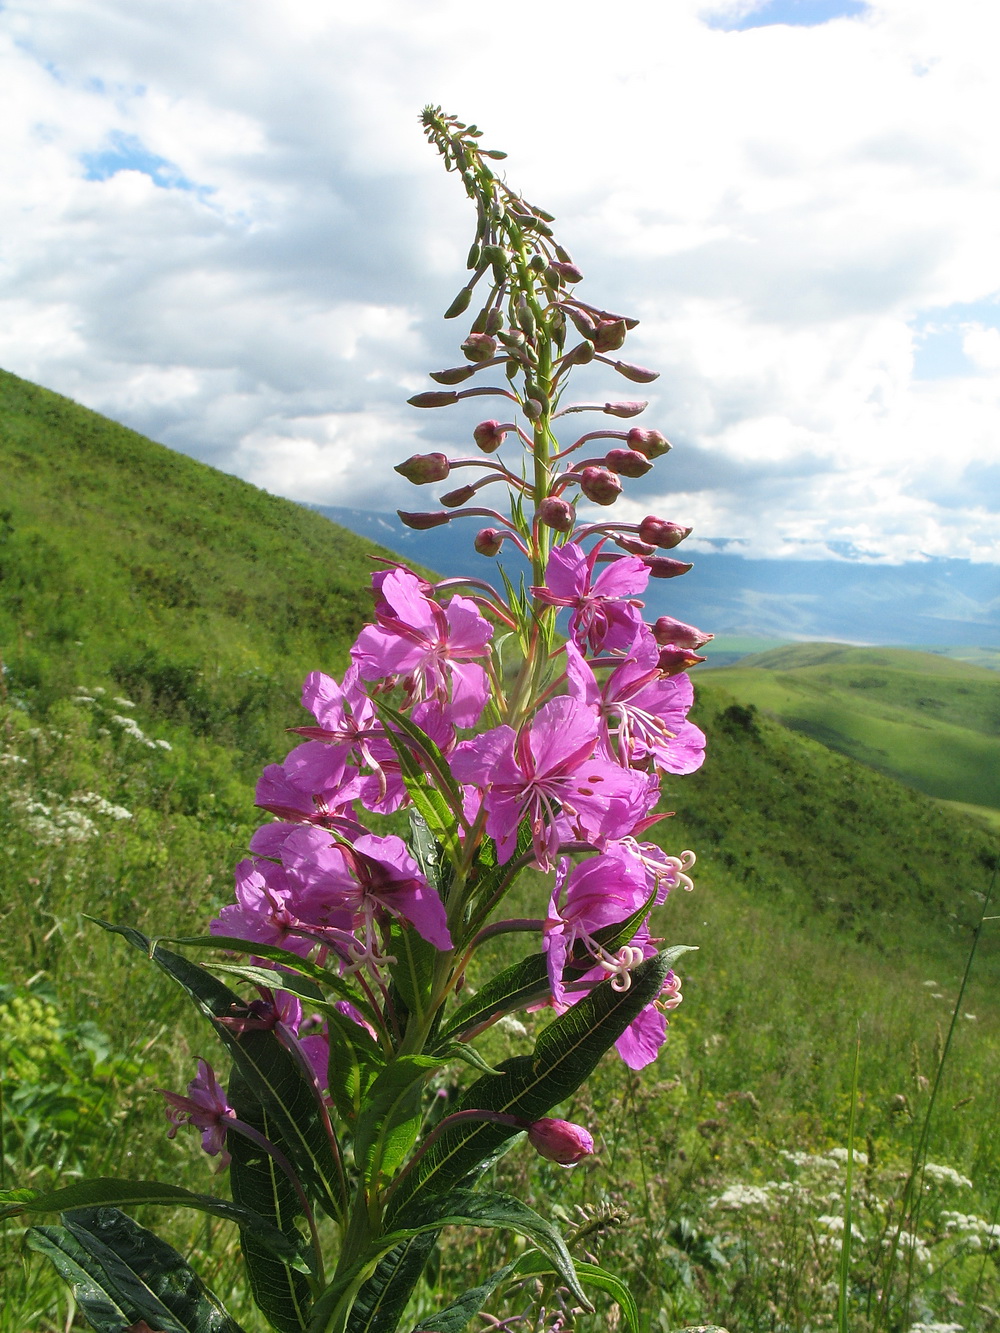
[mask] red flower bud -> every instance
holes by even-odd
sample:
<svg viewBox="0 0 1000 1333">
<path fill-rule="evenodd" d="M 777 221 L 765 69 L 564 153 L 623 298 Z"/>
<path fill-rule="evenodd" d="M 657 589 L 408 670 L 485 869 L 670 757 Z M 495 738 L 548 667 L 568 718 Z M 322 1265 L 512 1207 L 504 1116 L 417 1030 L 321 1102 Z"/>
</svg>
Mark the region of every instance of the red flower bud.
<svg viewBox="0 0 1000 1333">
<path fill-rule="evenodd" d="M 451 521 L 452 515 L 446 511 L 442 511 L 423 513 L 411 513 L 397 510 L 398 517 L 405 526 L 415 530 L 426 530 L 443 525 Z"/>
<path fill-rule="evenodd" d="M 559 532 L 567 532 L 571 530 L 575 521 L 575 510 L 573 505 L 559 497 L 549 496 L 542 500 L 538 508 L 538 517 L 540 522 Z"/>
<path fill-rule="evenodd" d="M 564 281 L 570 283 L 577 283 L 583 280 L 583 273 L 576 265 L 570 262 L 553 261 L 549 267 Z"/>
<path fill-rule="evenodd" d="M 603 411 L 607 414 L 623 418 L 637 416 L 647 408 L 649 402 L 643 401 L 623 401 L 625 402 L 604 403 Z"/>
<path fill-rule="evenodd" d="M 450 368 L 437 372 L 430 372 L 429 377 L 441 384 L 450 385 L 461 383 L 475 373 L 475 366 L 462 366 L 460 367 Z"/>
<path fill-rule="evenodd" d="M 606 466 L 617 474 L 630 478 L 637 478 L 642 476 L 651 469 L 652 463 L 642 454 L 635 450 L 616 448 L 609 451 L 604 460 Z"/>
<path fill-rule="evenodd" d="M 579 333 L 587 339 L 593 340 L 596 328 L 595 322 L 584 312 L 568 305 L 566 312 Z"/>
<path fill-rule="evenodd" d="M 592 502 L 605 506 L 613 504 L 623 489 L 616 475 L 604 467 L 585 467 L 580 475 L 580 487 L 583 494 Z"/>
<path fill-rule="evenodd" d="M 446 455 L 438 452 L 427 454 L 415 454 L 395 467 L 395 471 L 414 484 L 419 485 L 438 482 L 449 476 L 450 464 Z"/>
<path fill-rule="evenodd" d="M 410 405 L 420 408 L 434 408 L 453 404 L 458 401 L 458 393 L 451 391 L 428 391 L 417 394 L 407 400 Z"/>
<path fill-rule="evenodd" d="M 649 383 L 659 378 L 659 372 L 619 360 L 614 363 L 614 368 L 627 379 L 637 383 Z"/>
<path fill-rule="evenodd" d="M 657 556 L 646 558 L 645 562 L 650 571 L 652 577 L 659 578 L 672 578 L 688 572 L 694 565 L 689 562 L 684 562 L 667 557 Z"/>
<path fill-rule="evenodd" d="M 567 353 L 563 359 L 564 363 L 568 365 L 580 365 L 590 363 L 594 358 L 595 354 L 593 344 L 585 340 Z"/>
<path fill-rule="evenodd" d="M 500 429 L 500 423 L 492 419 L 479 423 L 475 428 L 473 434 L 475 442 L 484 453 L 494 453 L 503 443 L 507 433 Z"/>
<path fill-rule="evenodd" d="M 527 1131 L 529 1141 L 540 1155 L 565 1167 L 571 1167 L 594 1152 L 594 1142 L 589 1132 L 581 1126 L 559 1119 L 542 1118 L 529 1125 Z"/>
<path fill-rule="evenodd" d="M 665 675 L 670 676 L 678 674 L 707 659 L 698 655 L 691 650 L 670 645 L 661 649 L 658 660 L 658 667 Z"/>
<path fill-rule="evenodd" d="M 620 535 L 613 538 L 616 545 L 630 554 L 641 557 L 646 557 L 655 554 L 655 547 L 648 545 L 633 537 L 625 535 Z"/>
<path fill-rule="evenodd" d="M 670 451 L 671 445 L 659 431 L 634 427 L 629 430 L 627 440 L 629 447 L 644 454 L 647 458 L 654 459 Z"/>
<path fill-rule="evenodd" d="M 641 521 L 638 528 L 640 539 L 652 545 L 665 549 L 672 549 L 687 537 L 692 531 L 692 527 L 685 527 L 672 522 L 652 516 L 648 516 Z"/>
<path fill-rule="evenodd" d="M 625 340 L 627 330 L 625 320 L 601 320 L 592 334 L 595 350 L 600 353 L 605 353 L 621 348 Z"/>
<path fill-rule="evenodd" d="M 713 634 L 704 632 L 697 628 L 668 616 L 660 616 L 651 627 L 654 637 L 659 644 L 668 645 L 696 650 L 714 638 Z"/>
<path fill-rule="evenodd" d="M 478 532 L 474 540 L 475 550 L 481 555 L 491 557 L 496 556 L 502 547 L 503 535 L 497 528 L 484 528 Z"/>
<path fill-rule="evenodd" d="M 462 352 L 469 361 L 476 362 L 484 362 L 489 360 L 496 354 L 496 339 L 485 333 L 471 333 L 461 345 Z"/>
<path fill-rule="evenodd" d="M 476 491 L 474 485 L 464 485 L 440 497 L 440 503 L 447 508 L 457 508 L 467 504 L 474 498 Z"/>
</svg>

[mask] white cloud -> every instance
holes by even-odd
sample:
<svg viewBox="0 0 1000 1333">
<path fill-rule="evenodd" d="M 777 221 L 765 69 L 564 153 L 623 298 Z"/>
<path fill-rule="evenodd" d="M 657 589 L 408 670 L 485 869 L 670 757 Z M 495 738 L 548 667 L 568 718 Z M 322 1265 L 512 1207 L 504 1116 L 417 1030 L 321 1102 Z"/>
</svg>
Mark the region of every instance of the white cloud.
<svg viewBox="0 0 1000 1333">
<path fill-rule="evenodd" d="M 778 21 L 789 5 L 638 0 L 621 12 L 514 0 L 502 12 L 453 0 L 375 0 L 354 11 L 312 0 L 208 0 L 51 0 L 43 7 L 11 0 L 0 13 L 0 67 L 7 160 L 0 192 L 5 297 L 0 324 L 0 364 L 75 397 L 166 442 L 293 498 L 385 508 L 418 503 L 390 466 L 415 448 L 464 448 L 475 410 L 418 414 L 403 404 L 431 369 L 454 363 L 461 330 L 438 319 L 459 284 L 473 218 L 456 179 L 442 172 L 415 125 L 420 104 L 433 99 L 485 126 L 488 142 L 508 149 L 510 180 L 558 214 L 558 232 L 587 272 L 586 294 L 641 316 L 633 359 L 662 368 L 650 415 L 676 448 L 622 505 L 631 514 L 660 509 L 710 537 L 746 538 L 751 551 L 778 553 L 843 542 L 893 560 L 929 553 L 998 558 L 1000 494 L 990 472 L 1000 420 L 1000 333 L 991 300 L 1000 290 L 1000 193 L 994 140 L 1000 97 L 992 66 L 1000 18 L 975 0 L 875 0 L 852 16 L 802 27 Z M 810 0 L 818 18 L 846 7 Z"/>
</svg>

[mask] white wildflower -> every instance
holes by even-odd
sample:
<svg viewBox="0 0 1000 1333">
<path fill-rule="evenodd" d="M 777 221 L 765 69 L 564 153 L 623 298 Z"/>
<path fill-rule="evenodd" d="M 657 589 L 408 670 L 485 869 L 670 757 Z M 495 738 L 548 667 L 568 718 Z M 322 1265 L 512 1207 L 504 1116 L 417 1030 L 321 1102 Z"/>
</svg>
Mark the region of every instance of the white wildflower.
<svg viewBox="0 0 1000 1333">
<path fill-rule="evenodd" d="M 961 1175 L 952 1167 L 928 1162 L 924 1167 L 924 1175 L 941 1184 L 947 1184 L 955 1186 L 964 1186 L 972 1189 L 972 1181 Z"/>
<path fill-rule="evenodd" d="M 88 704 L 96 702 L 96 697 L 84 694 L 83 694 L 72 697 L 71 701 L 75 704 Z"/>
<path fill-rule="evenodd" d="M 506 1015 L 499 1019 L 496 1025 L 498 1029 L 504 1030 L 512 1036 L 525 1037 L 528 1035 L 528 1030 L 524 1023 L 519 1020 L 512 1015 Z"/>
<path fill-rule="evenodd" d="M 966 1020 L 973 1021 L 977 1021 L 977 1015 L 970 1013 L 966 1012 L 962 1015 Z"/>
<path fill-rule="evenodd" d="M 172 744 L 164 739 L 158 739 L 154 742 L 155 746 L 165 751 L 172 751 Z"/>
<path fill-rule="evenodd" d="M 941 984 L 934 980 L 928 980 L 923 982 L 923 986 L 929 988 L 936 988 Z"/>
<path fill-rule="evenodd" d="M 0 764 L 27 764 L 27 759 L 12 752 L 4 752 L 0 754 Z"/>
<path fill-rule="evenodd" d="M 112 702 L 123 708 L 132 708 L 136 707 L 135 702 L 119 696 L 113 696 Z"/>
<path fill-rule="evenodd" d="M 829 1150 L 828 1157 L 833 1159 L 838 1162 L 847 1163 L 849 1156 L 848 1148 L 837 1147 Z M 856 1149 L 853 1154 L 853 1158 L 855 1162 L 866 1166 L 868 1162 L 867 1154 Z"/>
<path fill-rule="evenodd" d="M 771 1201 L 768 1191 L 763 1187 L 740 1184 L 736 1184 L 728 1188 L 719 1196 L 712 1200 L 711 1207 L 722 1207 L 737 1210 L 744 1207 L 767 1206 Z"/>
</svg>

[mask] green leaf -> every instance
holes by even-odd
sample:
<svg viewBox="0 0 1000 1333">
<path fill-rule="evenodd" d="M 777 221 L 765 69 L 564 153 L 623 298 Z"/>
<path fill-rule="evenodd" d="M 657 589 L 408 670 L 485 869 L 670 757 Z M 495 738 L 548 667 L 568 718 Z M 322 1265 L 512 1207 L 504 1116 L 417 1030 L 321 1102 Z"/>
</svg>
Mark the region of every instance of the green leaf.
<svg viewBox="0 0 1000 1333">
<path fill-rule="evenodd" d="M 32 1192 L 30 1200 L 9 1200 L 8 1195 L 26 1193 L 26 1191 L 7 1191 L 0 1193 L 0 1218 L 13 1216 L 22 1212 L 42 1214 L 82 1208 L 127 1205 L 170 1205 L 187 1207 L 234 1222 L 257 1235 L 261 1243 L 275 1255 L 297 1267 L 305 1268 L 297 1247 L 266 1216 L 227 1200 L 191 1192 L 183 1188 L 156 1181 L 93 1178 L 47 1193 Z"/>
<path fill-rule="evenodd" d="M 639 1333 L 639 1321 L 638 1308 L 629 1288 L 622 1278 L 593 1263 L 576 1262 L 576 1270 L 581 1282 L 604 1291 L 616 1301 L 625 1317 L 630 1333 Z M 541 1275 L 554 1270 L 545 1256 L 538 1252 L 532 1252 L 522 1256 L 508 1267 L 518 1276 Z M 442 1329 L 440 1333 L 448 1333 Z"/>
<path fill-rule="evenodd" d="M 327 1015 L 327 1031 L 330 1049 L 328 1068 L 328 1087 L 338 1112 L 350 1125 L 355 1122 L 371 1085 L 385 1066 L 384 1053 L 368 1032 L 346 1015 L 332 1008 Z"/>
<path fill-rule="evenodd" d="M 419 1131 L 422 1119 L 421 1093 L 424 1080 L 435 1069 L 440 1067 L 441 1061 L 431 1056 L 399 1056 L 381 1072 L 371 1086 L 360 1112 L 355 1133 L 354 1150 L 356 1164 L 367 1180 L 384 1180 L 393 1176 L 413 1146 Z"/>
<path fill-rule="evenodd" d="M 62 1227 L 31 1227 L 25 1235 L 28 1246 L 48 1258 L 72 1288 L 78 1304 L 97 1333 L 123 1333 L 143 1319 L 158 1333 L 244 1333 L 176 1250 L 114 1208 L 92 1208 L 64 1213 Z"/>
<path fill-rule="evenodd" d="M 248 954 L 274 961 L 295 975 L 311 978 L 327 992 L 332 991 L 355 1006 L 373 1025 L 378 1021 L 367 1001 L 336 974 L 310 960 L 279 947 L 233 937 L 208 935 L 185 937 L 158 937 L 150 943 L 153 948 L 165 942 L 193 948 L 211 948 L 223 951 Z M 259 984 L 269 985 L 273 989 L 289 989 L 284 973 L 280 976 L 270 969 L 271 981 L 262 980 Z M 108 929 L 117 929 L 96 918 L 88 918 Z M 265 973 L 269 969 L 259 969 Z"/>
<path fill-rule="evenodd" d="M 459 1060 L 484 1073 L 491 1074 L 498 1074 L 498 1069 L 491 1065 L 474 1046 L 456 1041 L 444 1048 L 440 1053 L 442 1061 Z"/>
<path fill-rule="evenodd" d="M 536 953 L 506 968 L 488 980 L 475 995 L 452 1014 L 438 1041 L 439 1047 L 453 1041 L 460 1034 L 471 1034 L 497 1017 L 547 997 L 550 991 L 550 987 L 545 954 Z"/>
<path fill-rule="evenodd" d="M 230 1183 L 234 1200 L 264 1215 L 297 1246 L 305 1243 L 295 1224 L 301 1205 L 288 1178 L 268 1153 L 242 1135 L 232 1135 L 231 1143 Z M 302 1273 L 276 1261 L 272 1253 L 262 1246 L 252 1232 L 242 1231 L 240 1240 L 249 1286 L 255 1302 L 279 1333 L 300 1333 L 307 1328 L 311 1301 L 310 1287 Z M 229 1081 L 228 1098 L 238 1116 L 271 1141 L 278 1131 L 268 1110 L 236 1067 Z"/>
<path fill-rule="evenodd" d="M 345 1333 L 393 1333 L 396 1328 L 438 1236 L 438 1231 L 430 1231 L 403 1241 L 380 1259 L 373 1274 L 360 1288 L 349 1315 Z"/>
<path fill-rule="evenodd" d="M 617 991 L 605 981 L 542 1030 L 531 1056 L 516 1057 L 500 1064 L 497 1075 L 485 1075 L 470 1086 L 455 1110 L 474 1109 L 496 1111 L 533 1121 L 546 1115 L 554 1106 L 571 1096 L 593 1071 L 604 1052 L 609 1049 L 640 1011 L 657 998 L 670 965 L 669 955 L 663 953 L 645 961 L 632 972 L 629 990 Z M 489 1121 L 464 1121 L 447 1127 L 399 1188 L 387 1225 L 395 1227 L 395 1214 L 411 1205 L 408 1201 L 448 1190 L 518 1130 Z"/>
<path fill-rule="evenodd" d="M 380 1244 L 406 1239 L 428 1230 L 436 1230 L 452 1224 L 513 1230 L 527 1237 L 548 1259 L 569 1289 L 588 1309 L 592 1309 L 581 1287 L 573 1261 L 562 1237 L 555 1226 L 518 1199 L 499 1193 L 456 1188 L 443 1195 L 423 1196 L 418 1203 L 396 1217 L 392 1232 L 380 1238 Z"/>
<path fill-rule="evenodd" d="M 471 1319 L 481 1311 L 486 1302 L 497 1288 L 510 1276 L 517 1265 L 517 1261 L 506 1265 L 488 1278 L 482 1284 L 467 1291 L 454 1302 L 415 1326 L 411 1333 L 461 1333 Z M 543 1256 L 538 1257 L 548 1266 L 548 1260 Z"/>
<path fill-rule="evenodd" d="M 237 1036 L 228 1028 L 215 1020 L 246 1008 L 244 1002 L 210 973 L 184 957 L 153 944 L 137 930 L 101 923 L 105 928 L 126 938 L 183 987 L 214 1027 L 255 1096 L 267 1106 L 271 1131 L 266 1137 L 288 1157 L 307 1191 L 312 1193 L 331 1216 L 339 1217 L 343 1210 L 341 1178 L 320 1115 L 318 1093 L 290 1052 L 280 1044 L 273 1032 L 249 1030 Z"/>
<path fill-rule="evenodd" d="M 431 993 L 435 966 L 439 951 L 410 925 L 393 918 L 390 925 L 389 938 L 389 951 L 397 960 L 390 968 L 391 978 L 408 1012 L 422 1017 L 426 1011 Z"/>
<path fill-rule="evenodd" d="M 452 775 L 448 762 L 434 741 L 408 718 L 384 703 L 375 706 L 400 763 L 402 778 L 415 807 L 426 823 L 432 835 L 439 841 L 454 862 L 460 853 L 456 826 L 464 819 L 462 795 Z"/>
</svg>

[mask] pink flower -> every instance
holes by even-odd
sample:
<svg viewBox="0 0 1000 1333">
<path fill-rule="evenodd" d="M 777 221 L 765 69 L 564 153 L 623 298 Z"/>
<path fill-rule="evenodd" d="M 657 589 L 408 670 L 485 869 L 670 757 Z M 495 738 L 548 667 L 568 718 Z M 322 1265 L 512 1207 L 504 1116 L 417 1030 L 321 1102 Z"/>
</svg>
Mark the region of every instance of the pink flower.
<svg viewBox="0 0 1000 1333">
<path fill-rule="evenodd" d="M 620 762 L 638 767 L 651 759 L 660 770 L 676 774 L 694 772 L 704 760 L 705 736 L 698 727 L 686 720 L 694 698 L 691 680 L 685 675 L 664 677 L 658 665 L 659 649 L 651 633 L 642 626 L 626 658 L 598 684 L 594 672 L 573 643 L 566 644 L 569 694 L 597 710 L 608 750 L 617 752 Z"/>
<path fill-rule="evenodd" d="M 451 715 L 457 726 L 474 726 L 487 699 L 488 683 L 485 671 L 470 660 L 486 656 L 493 630 L 472 600 L 454 596 L 445 609 L 426 595 L 427 585 L 407 570 L 396 568 L 378 580 L 377 624 L 365 626 L 351 651 L 363 679 L 375 681 L 398 677 L 406 691 L 410 703 L 434 697 L 443 705 L 451 704 Z"/>
<path fill-rule="evenodd" d="M 529 1125 L 527 1129 L 528 1140 L 540 1155 L 565 1167 L 572 1167 L 594 1152 L 594 1141 L 589 1132 L 581 1126 L 560 1119 L 542 1118 Z"/>
<path fill-rule="evenodd" d="M 629 947 L 626 957 L 610 955 L 591 937 L 603 927 L 624 921 L 645 902 L 650 893 L 645 868 L 640 860 L 626 853 L 618 855 L 599 855 L 581 862 L 566 876 L 567 861 L 563 860 L 559 868 L 543 931 L 543 944 L 553 997 L 559 1004 L 564 1001 L 563 971 L 577 942 L 582 942 L 599 962 L 603 974 L 621 974 L 643 956 L 634 957 Z"/>
<path fill-rule="evenodd" d="M 459 746 L 450 763 L 458 782 L 488 786 L 484 798 L 488 834 L 496 840 L 500 862 L 509 860 L 516 846 L 517 832 L 523 818 L 530 821 L 536 864 L 544 871 L 550 870 L 562 842 L 574 838 L 598 847 L 607 839 L 626 836 L 655 803 L 656 793 L 648 778 L 595 754 L 598 742 L 598 719 L 583 703 L 561 696 L 544 705 L 529 724 L 516 733 L 508 726 L 501 726 Z"/>
<path fill-rule="evenodd" d="M 430 887 L 400 837 L 358 836 L 352 845 L 333 843 L 328 835 L 317 829 L 306 827 L 296 830 L 283 844 L 281 856 L 288 876 L 296 885 L 294 908 L 297 917 L 321 930 L 331 926 L 339 931 L 345 919 L 364 933 L 366 944 L 360 953 L 372 954 L 372 926 L 379 909 L 411 923 L 420 935 L 439 949 L 452 948 L 444 906 L 436 892 Z"/>
<path fill-rule="evenodd" d="M 236 903 L 222 908 L 218 917 L 211 922 L 209 929 L 212 935 L 229 936 L 251 942 L 279 946 L 301 955 L 307 954 L 314 946 L 314 942 L 297 934 L 300 926 L 294 907 L 295 886 L 290 882 L 283 868 L 269 861 L 245 859 L 236 866 Z M 266 825 L 266 831 L 289 829 L 287 825 Z"/>
<path fill-rule="evenodd" d="M 617 557 L 595 578 L 594 573 L 600 549 L 600 542 L 587 555 L 576 542 L 552 549 L 546 569 L 546 586 L 531 588 L 537 599 L 550 605 L 572 608 L 569 627 L 571 637 L 578 648 L 588 644 L 592 652 L 628 650 L 642 621 L 640 612 L 643 604 L 634 600 L 634 594 L 644 592 L 651 572 L 640 558 L 631 556 Z"/>
<path fill-rule="evenodd" d="M 226 1127 L 225 1121 L 234 1117 L 235 1113 L 229 1104 L 211 1066 L 205 1060 L 198 1060 L 198 1076 L 188 1085 L 186 1097 L 159 1089 L 168 1102 L 167 1117 L 172 1122 L 167 1138 L 174 1138 L 180 1125 L 191 1124 L 202 1131 L 202 1148 L 210 1155 L 222 1154 L 219 1166 L 220 1170 L 229 1164 L 230 1156 L 225 1150 Z"/>
</svg>

